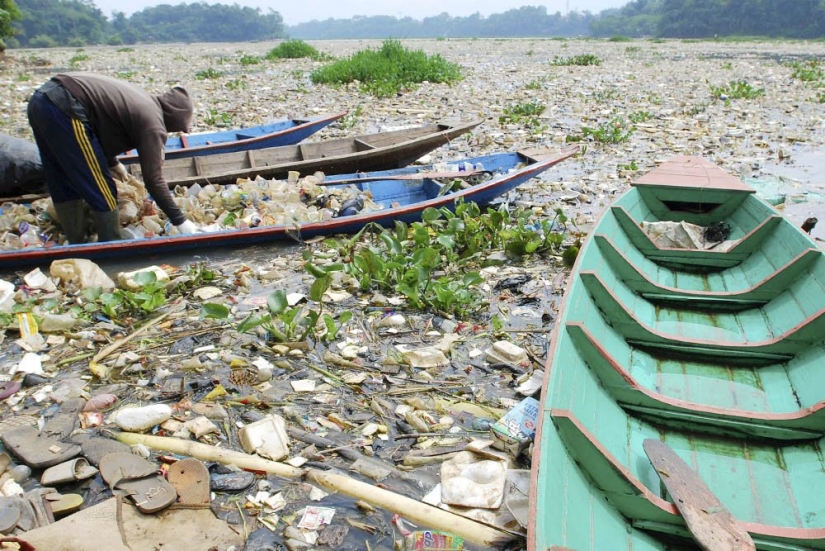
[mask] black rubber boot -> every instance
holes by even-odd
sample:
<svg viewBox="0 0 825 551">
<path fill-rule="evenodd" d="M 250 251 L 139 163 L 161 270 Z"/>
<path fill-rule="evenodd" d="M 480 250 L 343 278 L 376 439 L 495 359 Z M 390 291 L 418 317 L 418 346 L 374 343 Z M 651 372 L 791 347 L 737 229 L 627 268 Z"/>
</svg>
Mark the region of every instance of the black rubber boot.
<svg viewBox="0 0 825 551">
<path fill-rule="evenodd" d="M 119 212 L 116 210 L 105 212 L 93 212 L 96 231 L 98 238 L 98 242 L 121 240 Z"/>
<path fill-rule="evenodd" d="M 59 223 L 70 244 L 76 244 L 85 243 L 87 239 L 86 233 L 87 223 L 85 208 L 85 202 L 82 200 L 74 200 L 66 202 L 53 204 L 56 212 Z"/>
</svg>

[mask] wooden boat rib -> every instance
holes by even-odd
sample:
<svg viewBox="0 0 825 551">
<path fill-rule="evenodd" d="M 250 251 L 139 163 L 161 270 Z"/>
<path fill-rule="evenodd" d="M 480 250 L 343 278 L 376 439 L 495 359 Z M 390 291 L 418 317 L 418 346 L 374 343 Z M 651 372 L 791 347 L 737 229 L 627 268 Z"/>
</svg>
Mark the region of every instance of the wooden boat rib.
<svg viewBox="0 0 825 551">
<path fill-rule="evenodd" d="M 534 551 L 562 548 L 580 551 L 696 549 L 692 536 L 661 482 L 660 475 L 644 452 L 644 441 L 652 438 L 664 442 L 686 462 L 762 550 L 825 549 L 825 413 L 825 390 L 821 366 L 825 357 L 821 325 L 825 308 L 825 261 L 810 238 L 754 195 L 751 189 L 705 160 L 679 156 L 643 177 L 604 214 L 580 252 L 551 341 L 533 458 L 528 549 Z M 745 243 L 750 252 L 717 253 L 718 262 L 705 262 L 708 251 L 681 249 L 672 253 L 635 237 L 644 234 L 640 222 L 685 221 L 703 226 L 722 221 L 730 222 L 733 238 Z M 741 281 L 736 274 L 746 272 L 750 277 Z"/>
<path fill-rule="evenodd" d="M 760 248 L 738 265 L 717 272 L 707 273 L 686 273 L 656 264 L 626 240 L 618 245 L 618 240 L 625 236 L 621 233 L 608 235 L 601 233 L 593 236 L 609 269 L 621 274 L 622 281 L 636 293 L 656 304 L 667 304 L 677 302 L 683 306 L 702 304 L 709 308 L 731 310 L 741 310 L 765 304 L 777 296 L 810 267 L 813 262 L 822 256 L 818 250 L 810 247 L 804 248 L 794 256 L 795 249 L 774 242 L 779 240 L 772 237 Z M 686 287 L 680 287 L 679 282 L 687 279 L 694 280 Z"/>
<path fill-rule="evenodd" d="M 818 343 L 787 362 L 758 367 L 738 367 L 734 369 L 722 362 L 692 362 L 690 374 L 685 372 L 684 363 L 677 359 L 653 355 L 630 345 L 605 324 L 588 327 L 583 322 L 571 321 L 564 326 L 567 336 L 603 386 L 617 402 L 643 416 L 649 414 L 654 417 L 671 419 L 672 423 L 687 426 L 697 422 L 718 427 L 720 432 L 776 439 L 811 439 L 825 433 L 825 404 L 820 393 L 807 383 L 816 376 L 821 358 L 825 355 L 825 345 Z M 763 387 L 771 387 L 769 394 Z"/>
<path fill-rule="evenodd" d="M 163 174 L 170 187 L 191 185 L 197 183 L 227 184 L 236 182 L 240 178 L 250 178 L 285 179 L 290 171 L 297 171 L 303 176 L 319 171 L 329 174 L 353 173 L 404 167 L 437 148 L 450 142 L 481 124 L 481 120 L 457 122 L 444 122 L 405 129 L 295 145 L 232 153 L 224 153 L 186 159 L 175 159 L 164 162 Z M 141 178 L 141 167 L 137 164 L 128 165 L 129 171 L 137 177 Z"/>
<path fill-rule="evenodd" d="M 762 245 L 762 240 L 773 231 L 782 219 L 778 216 L 770 217 L 754 227 L 750 228 L 740 225 L 741 220 L 727 219 L 727 223 L 733 221 L 731 239 L 738 239 L 738 243 L 730 251 L 703 250 L 689 251 L 677 248 L 662 248 L 657 246 L 639 224 L 640 219 L 621 207 L 615 205 L 612 209 L 622 232 L 650 259 L 668 266 L 698 270 L 714 271 L 739 264 Z"/>
<path fill-rule="evenodd" d="M 287 225 L 264 226 L 240 230 L 232 229 L 217 232 L 169 236 L 98 243 L 30 248 L 0 252 L 0 267 L 17 267 L 47 262 L 62 258 L 112 258 L 128 255 L 152 254 L 226 246 L 236 246 L 290 239 L 301 240 L 318 236 L 357 232 L 370 222 L 392 227 L 396 220 L 408 222 L 418 221 L 425 208 L 451 208 L 459 201 L 471 201 L 484 205 L 575 154 L 577 147 L 570 147 L 558 152 L 548 149 L 501 153 L 466 159 L 460 162 L 483 166 L 492 175 L 491 179 L 455 191 L 451 188 L 445 192 L 445 184 L 428 176 L 426 170 L 433 167 L 405 168 L 395 171 L 384 171 L 374 179 L 370 173 L 335 176 L 335 186 L 350 187 L 372 195 L 372 201 L 382 208 L 320 221 L 297 222 Z M 425 170 L 418 178 L 408 178 L 416 170 Z"/>
<path fill-rule="evenodd" d="M 698 355 L 713 356 L 726 353 L 745 362 L 753 362 L 790 359 L 799 349 L 820 340 L 825 328 L 825 307 L 812 312 L 807 306 L 813 304 L 796 297 L 778 298 L 762 307 L 734 313 L 690 311 L 685 309 L 657 307 L 640 297 L 630 298 L 628 288 L 618 281 L 605 282 L 605 278 L 615 274 L 604 270 L 600 273 L 588 270 L 580 273 L 583 284 L 592 297 L 597 308 L 611 312 L 611 322 L 629 342 L 652 348 L 658 348 Z"/>
<path fill-rule="evenodd" d="M 296 118 L 281 120 L 253 127 L 194 134 L 183 134 L 167 138 L 165 160 L 178 159 L 220 153 L 228 153 L 296 144 L 321 130 L 346 115 L 347 111 L 308 118 Z M 139 162 L 137 152 L 130 152 L 119 157 L 120 162 L 126 165 Z"/>
</svg>

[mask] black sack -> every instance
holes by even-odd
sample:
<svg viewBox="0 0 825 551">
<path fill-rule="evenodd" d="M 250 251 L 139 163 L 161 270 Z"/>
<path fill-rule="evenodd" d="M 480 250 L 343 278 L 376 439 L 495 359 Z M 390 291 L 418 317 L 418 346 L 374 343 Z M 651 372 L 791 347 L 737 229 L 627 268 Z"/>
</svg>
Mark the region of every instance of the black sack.
<svg viewBox="0 0 825 551">
<path fill-rule="evenodd" d="M 29 194 L 41 194 L 46 192 L 43 170 L 39 150 L 35 143 L 8 135 L 0 133 L 0 198 Z"/>
</svg>

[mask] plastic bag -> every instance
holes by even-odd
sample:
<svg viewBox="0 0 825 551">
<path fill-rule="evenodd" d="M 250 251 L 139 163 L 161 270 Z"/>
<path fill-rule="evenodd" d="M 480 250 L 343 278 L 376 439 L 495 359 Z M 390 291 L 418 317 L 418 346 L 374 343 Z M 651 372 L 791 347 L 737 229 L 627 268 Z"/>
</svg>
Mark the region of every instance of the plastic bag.
<svg viewBox="0 0 825 551">
<path fill-rule="evenodd" d="M 0 197 L 8 197 L 27 194 L 40 194 L 46 192 L 43 169 L 39 151 L 35 143 L 8 135 L 0 133 Z"/>
</svg>

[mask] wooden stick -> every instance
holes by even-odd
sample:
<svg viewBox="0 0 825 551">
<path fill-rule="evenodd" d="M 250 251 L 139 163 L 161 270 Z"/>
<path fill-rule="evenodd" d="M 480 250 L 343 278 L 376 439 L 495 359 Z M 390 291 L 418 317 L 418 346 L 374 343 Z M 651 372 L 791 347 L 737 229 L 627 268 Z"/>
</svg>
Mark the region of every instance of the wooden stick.
<svg viewBox="0 0 825 551">
<path fill-rule="evenodd" d="M 360 182 L 366 182 L 388 180 L 414 180 L 440 178 L 463 178 L 484 173 L 486 171 L 475 170 L 470 171 L 431 172 L 424 172 L 390 176 L 373 176 L 360 178 L 356 177 L 337 180 L 333 178 L 320 182 L 318 185 L 335 185 L 356 184 Z"/>
<path fill-rule="evenodd" d="M 354 479 L 345 475 L 313 469 L 302 470 L 284 464 L 241 452 L 219 448 L 193 441 L 135 433 L 119 432 L 112 435 L 118 440 L 129 445 L 142 444 L 155 449 L 193 457 L 198 459 L 236 465 L 241 468 L 273 474 L 287 478 L 304 478 L 334 492 L 339 492 L 354 498 L 402 515 L 411 521 L 430 528 L 451 533 L 475 544 L 498 548 L 515 539 L 513 535 L 456 514 Z"/>
<path fill-rule="evenodd" d="M 151 320 L 129 335 L 121 339 L 116 340 L 96 354 L 92 359 L 92 363 L 98 363 L 104 359 L 117 349 L 124 345 L 143 333 L 150 328 L 156 325 L 170 315 L 170 313 L 165 313 Z"/>
<path fill-rule="evenodd" d="M 502 547 L 516 538 L 507 533 L 456 514 L 363 482 L 358 481 L 345 475 L 311 469 L 306 474 L 307 479 L 329 490 L 336 491 L 400 514 L 411 521 L 429 528 L 448 532 L 475 544 L 497 548 Z"/>
<path fill-rule="evenodd" d="M 741 551 L 757 551 L 750 535 L 731 513 L 726 509 L 695 471 L 665 443 L 657 439 L 646 439 L 643 443 L 644 450 L 671 496 L 676 507 L 681 514 L 689 530 L 701 549 L 708 551 L 727 549 Z"/>
<path fill-rule="evenodd" d="M 287 478 L 299 479 L 305 474 L 303 470 L 282 463 L 269 460 L 259 456 L 213 446 L 194 441 L 136 433 L 121 432 L 113 434 L 116 439 L 129 445 L 142 444 L 155 449 L 193 457 L 203 460 L 235 465 L 240 468 L 273 474 Z"/>
</svg>

